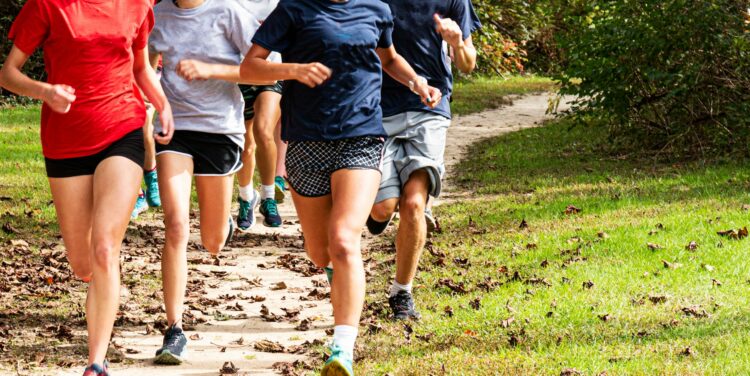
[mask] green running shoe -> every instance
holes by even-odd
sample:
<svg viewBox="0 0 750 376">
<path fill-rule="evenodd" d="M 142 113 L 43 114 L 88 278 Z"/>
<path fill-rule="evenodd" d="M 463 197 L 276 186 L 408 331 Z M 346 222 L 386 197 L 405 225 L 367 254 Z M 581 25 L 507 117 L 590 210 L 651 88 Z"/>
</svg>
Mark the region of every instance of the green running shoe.
<svg viewBox="0 0 750 376">
<path fill-rule="evenodd" d="M 131 219 L 136 219 L 139 215 L 141 213 L 145 211 L 149 208 L 149 206 L 143 192 L 141 191 L 138 196 L 136 201 L 135 206 L 131 214 Z"/>
<path fill-rule="evenodd" d="M 282 219 L 279 214 L 276 200 L 268 198 L 261 200 L 260 209 L 259 208 L 260 213 L 264 216 L 264 220 L 263 224 L 268 227 L 280 227 L 282 223 Z"/>
<path fill-rule="evenodd" d="M 324 270 L 329 284 L 332 284 L 333 275 L 334 271 L 333 268 L 329 267 L 324 267 Z"/>
<path fill-rule="evenodd" d="M 332 353 L 326 362 L 321 372 L 321 376 L 354 376 L 353 367 L 353 354 L 346 352 L 335 344 L 331 348 Z"/>
<path fill-rule="evenodd" d="M 157 174 L 156 170 L 151 170 L 153 171 L 144 172 L 144 179 L 146 187 L 145 194 L 146 200 L 149 207 L 160 207 L 161 205 L 158 183 Z"/>
<path fill-rule="evenodd" d="M 275 192 L 275 197 L 274 197 L 278 203 L 283 203 L 285 198 L 286 185 L 285 180 L 284 178 L 280 176 L 276 176 L 274 180 Z"/>
</svg>

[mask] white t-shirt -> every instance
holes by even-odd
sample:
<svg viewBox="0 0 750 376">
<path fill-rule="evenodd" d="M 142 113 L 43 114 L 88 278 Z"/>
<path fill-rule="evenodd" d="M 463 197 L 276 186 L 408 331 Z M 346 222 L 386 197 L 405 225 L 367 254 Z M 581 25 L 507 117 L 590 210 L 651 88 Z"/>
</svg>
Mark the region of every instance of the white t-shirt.
<svg viewBox="0 0 750 376">
<path fill-rule="evenodd" d="M 279 2 L 279 0 L 239 0 L 247 9 L 257 17 L 257 20 L 261 25 L 271 13 L 275 9 Z M 267 59 L 269 61 L 276 62 L 280 62 L 282 61 L 280 53 L 276 52 L 272 52 Z"/>
</svg>

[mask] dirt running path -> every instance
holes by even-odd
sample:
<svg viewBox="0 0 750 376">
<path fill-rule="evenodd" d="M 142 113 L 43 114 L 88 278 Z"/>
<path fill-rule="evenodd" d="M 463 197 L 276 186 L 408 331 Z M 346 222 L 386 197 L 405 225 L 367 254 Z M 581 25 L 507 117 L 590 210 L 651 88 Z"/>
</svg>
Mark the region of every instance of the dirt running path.
<svg viewBox="0 0 750 376">
<path fill-rule="evenodd" d="M 306 346 L 294 349 L 307 341 L 322 340 L 327 341 L 325 330 L 332 327 L 331 308 L 324 294 L 329 291 L 323 275 L 304 276 L 316 271 L 307 270 L 308 265 L 301 262 L 304 256 L 298 222 L 291 203 L 288 198 L 281 207 L 282 215 L 288 224 L 278 230 L 257 225 L 247 234 L 238 234 L 216 266 L 206 253 L 194 247 L 189 251 L 190 269 L 190 293 L 189 305 L 194 316 L 207 322 L 195 324 L 188 332 L 190 362 L 178 367 L 154 367 L 150 361 L 161 340 L 159 330 L 151 330 L 159 323 L 143 322 L 124 314 L 131 324 L 118 328 L 113 341 L 127 358 L 125 362 L 111 366 L 117 376 L 172 375 L 219 375 L 219 370 L 226 361 L 232 361 L 238 369 L 237 375 L 277 375 L 273 363 L 308 359 L 309 354 L 302 353 Z M 449 131 L 446 159 L 449 174 L 465 152 L 467 147 L 484 138 L 539 125 L 550 116 L 544 114 L 548 106 L 549 93 L 514 98 L 513 105 L 468 116 L 457 117 Z M 147 257 L 128 257 L 126 252 L 126 271 L 141 268 L 159 268 Z M 286 349 L 282 354 L 258 350 L 265 340 L 276 342 Z M 143 227 L 144 236 L 164 236 L 157 221 L 149 228 Z M 303 331 L 295 329 L 302 319 L 310 319 L 310 329 Z M 134 307 L 135 292 L 123 302 L 123 308 Z M 80 375 L 80 368 L 75 367 L 59 374 L 66 375 Z M 262 306 L 267 307 L 266 320 L 262 317 Z M 456 195 L 449 189 L 446 199 Z M 289 270 L 289 266 L 299 269 L 302 273 Z M 278 264 L 280 256 L 289 257 Z M 151 311 L 161 311 L 157 305 Z M 293 354 L 295 349 L 302 354 Z"/>
</svg>

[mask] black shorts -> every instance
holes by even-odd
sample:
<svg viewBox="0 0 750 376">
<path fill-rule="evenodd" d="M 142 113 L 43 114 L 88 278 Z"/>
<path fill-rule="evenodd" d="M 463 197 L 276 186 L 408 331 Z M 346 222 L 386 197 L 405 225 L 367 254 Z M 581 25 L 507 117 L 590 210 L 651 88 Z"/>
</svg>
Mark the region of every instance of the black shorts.
<svg viewBox="0 0 750 376">
<path fill-rule="evenodd" d="M 289 141 L 286 157 L 287 180 L 292 188 L 299 194 L 306 197 L 321 197 L 331 193 L 331 175 L 336 171 L 343 169 L 371 169 L 380 171 L 384 144 L 384 140 L 379 137 L 358 137 L 333 141 Z"/>
<path fill-rule="evenodd" d="M 142 128 L 138 128 L 119 139 L 100 152 L 93 155 L 81 157 L 64 159 L 55 159 L 45 158 L 45 164 L 47 176 L 51 178 L 64 178 L 78 176 L 93 175 L 99 164 L 104 160 L 111 157 L 119 156 L 124 157 L 132 161 L 142 168 L 145 157 L 145 151 Z"/>
<path fill-rule="evenodd" d="M 173 153 L 189 156 L 193 159 L 193 176 L 225 176 L 233 174 L 242 167 L 241 155 L 242 149 L 228 135 L 193 131 L 175 131 L 171 141 L 166 145 L 156 143 L 156 154 Z"/>
<path fill-rule="evenodd" d="M 245 103 L 244 112 L 244 117 L 245 121 L 253 119 L 255 115 L 254 110 L 254 104 L 258 96 L 263 92 L 268 91 L 282 94 L 282 81 L 278 81 L 273 85 L 239 85 Z"/>
</svg>

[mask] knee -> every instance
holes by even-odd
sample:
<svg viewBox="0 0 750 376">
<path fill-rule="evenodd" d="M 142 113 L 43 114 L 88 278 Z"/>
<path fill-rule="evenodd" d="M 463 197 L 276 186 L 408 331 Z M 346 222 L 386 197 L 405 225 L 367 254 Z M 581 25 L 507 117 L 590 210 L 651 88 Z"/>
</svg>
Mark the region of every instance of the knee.
<svg viewBox="0 0 750 376">
<path fill-rule="evenodd" d="M 266 130 L 265 129 L 256 131 L 255 137 L 258 144 L 267 145 L 272 144 L 276 145 L 275 144 L 274 136 L 272 127 L 266 127 L 270 129 Z"/>
<path fill-rule="evenodd" d="M 361 262 L 360 243 L 360 234 L 354 231 L 346 230 L 339 230 L 330 236 L 329 241 L 329 252 L 331 259 L 341 263 L 353 264 L 356 262 Z"/>
<path fill-rule="evenodd" d="M 246 144 L 241 154 L 241 159 L 244 161 L 250 160 L 254 156 L 257 146 L 255 143 L 248 143 L 250 144 Z"/>
<path fill-rule="evenodd" d="M 201 239 L 203 247 L 209 252 L 214 255 L 219 253 L 224 246 L 227 237 L 226 234 L 201 234 Z"/>
<path fill-rule="evenodd" d="M 389 199 L 375 204 L 371 211 L 371 217 L 376 220 L 381 222 L 386 220 L 392 216 L 395 211 L 397 202 L 398 201 Z"/>
<path fill-rule="evenodd" d="M 317 267 L 322 268 L 327 266 L 330 262 L 330 257 L 328 254 L 328 245 L 323 243 L 319 244 L 308 244 L 306 241 L 305 248 L 310 259 Z"/>
<path fill-rule="evenodd" d="M 93 256 L 93 263 L 96 267 L 104 270 L 108 272 L 115 270 L 119 264 L 119 251 L 111 241 L 102 241 L 94 245 Z"/>
<path fill-rule="evenodd" d="M 402 199 L 399 208 L 399 213 L 401 221 L 415 221 L 424 218 L 424 213 L 426 205 L 426 201 L 424 197 L 418 196 L 407 196 Z"/>
<path fill-rule="evenodd" d="M 179 244 L 187 241 L 189 236 L 189 224 L 187 219 L 169 218 L 169 215 L 165 220 L 165 232 L 166 240 L 172 244 Z"/>
<path fill-rule="evenodd" d="M 72 271 L 76 278 L 80 279 L 84 282 L 89 282 L 91 278 L 92 272 L 91 264 L 90 260 L 77 260 L 71 259 L 69 260 Z"/>
</svg>

